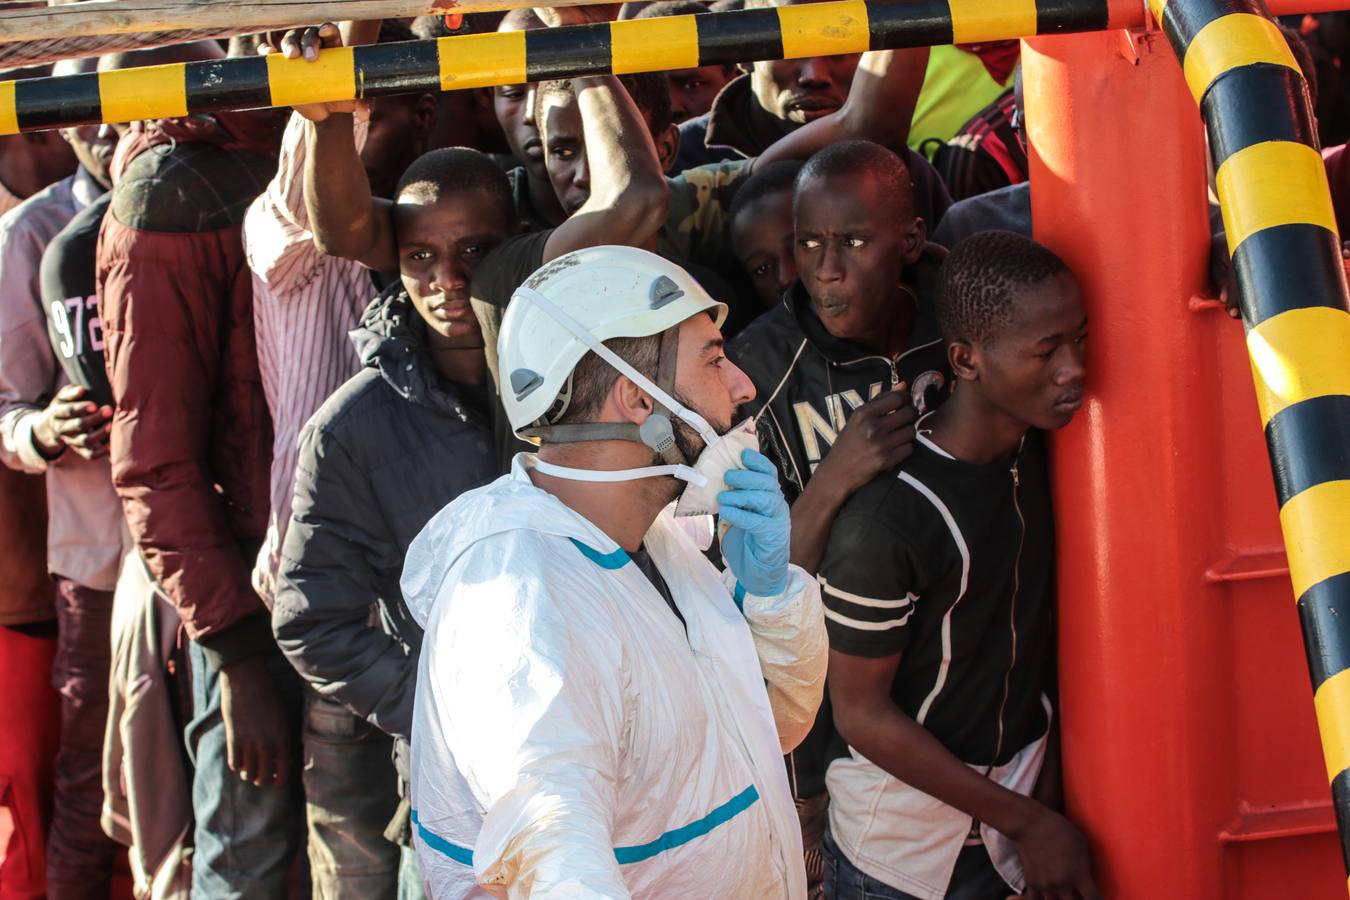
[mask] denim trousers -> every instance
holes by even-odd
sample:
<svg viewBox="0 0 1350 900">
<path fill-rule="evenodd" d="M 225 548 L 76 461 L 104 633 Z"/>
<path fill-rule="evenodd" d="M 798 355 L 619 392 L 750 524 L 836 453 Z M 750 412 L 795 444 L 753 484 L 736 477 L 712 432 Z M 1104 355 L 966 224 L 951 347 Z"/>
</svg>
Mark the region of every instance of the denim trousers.
<svg viewBox="0 0 1350 900">
<path fill-rule="evenodd" d="M 914 896 L 877 880 L 858 869 L 840 850 L 827 830 L 824 839 L 824 895 L 827 900 L 920 900 Z M 945 896 L 946 900 L 1006 900 L 1013 892 L 998 873 L 983 845 L 972 845 L 962 849 Z"/>
<path fill-rule="evenodd" d="M 285 788 L 253 787 L 228 769 L 217 672 L 211 669 L 197 644 L 191 644 L 195 714 L 187 730 L 189 749 L 194 760 L 193 805 L 196 822 L 192 897 L 219 900 L 286 897 L 289 872 L 303 842 L 306 846 L 313 900 L 394 900 L 399 897 L 401 849 L 383 835 L 398 805 L 397 781 L 391 754 L 392 739 L 339 704 L 310 690 L 280 654 L 269 657 L 267 664 L 290 722 L 304 723 L 299 732 L 297 776 Z"/>
<path fill-rule="evenodd" d="M 226 736 L 221 707 L 220 677 L 195 641 L 189 646 L 193 694 L 193 716 L 186 729 L 187 746 L 193 763 L 192 806 L 195 819 L 192 889 L 193 900 L 276 900 L 288 896 L 288 877 L 304 836 L 304 804 L 300 777 L 292 777 L 284 787 L 256 787 L 228 768 Z M 283 706 L 285 719 L 300 725 L 303 691 L 299 676 L 279 652 L 266 654 L 266 666 Z M 298 751 L 298 732 L 292 741 Z"/>
</svg>

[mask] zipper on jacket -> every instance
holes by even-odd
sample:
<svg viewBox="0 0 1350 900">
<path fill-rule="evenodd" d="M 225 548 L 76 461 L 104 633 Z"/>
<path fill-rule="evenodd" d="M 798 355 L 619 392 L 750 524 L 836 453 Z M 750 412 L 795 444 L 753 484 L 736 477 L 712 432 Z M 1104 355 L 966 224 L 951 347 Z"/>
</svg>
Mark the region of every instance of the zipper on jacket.
<svg viewBox="0 0 1350 900">
<path fill-rule="evenodd" d="M 850 367 L 869 362 L 878 361 L 886 365 L 889 371 L 890 384 L 892 388 L 900 382 L 896 362 L 906 354 L 902 354 L 894 360 L 880 355 L 870 355 L 847 361 L 833 364 L 840 367 Z"/>
<path fill-rule="evenodd" d="M 1010 688 L 1011 674 L 1017 660 L 1017 651 L 1018 639 L 1016 627 L 1016 608 L 1020 585 L 1020 563 L 1025 541 L 1026 523 L 1020 507 L 1019 494 L 1020 480 L 1018 467 L 1015 463 L 1010 470 L 1012 483 L 1012 500 L 1019 522 L 1019 541 L 1014 567 L 1014 582 L 1010 610 L 1011 654 L 1003 685 L 1003 692 L 998 715 L 998 732 L 995 752 L 991 766 L 996 765 L 1001 754 L 1005 735 L 1005 724 L 1004 719 Z"/>
</svg>

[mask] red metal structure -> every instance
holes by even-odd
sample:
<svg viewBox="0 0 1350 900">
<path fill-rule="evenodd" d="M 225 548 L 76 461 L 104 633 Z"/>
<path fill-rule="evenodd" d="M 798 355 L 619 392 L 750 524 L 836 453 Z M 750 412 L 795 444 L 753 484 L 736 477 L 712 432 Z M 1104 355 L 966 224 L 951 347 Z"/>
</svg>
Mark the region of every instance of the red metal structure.
<svg viewBox="0 0 1350 900">
<path fill-rule="evenodd" d="M 1346 885 L 1309 689 L 1260 418 L 1249 397 L 1253 379 L 1241 328 L 1206 291 L 1209 248 L 1204 134 L 1180 67 L 1161 32 L 1118 31 L 1028 40 L 1023 55 L 1036 237 L 1062 254 L 1083 281 L 1092 325 L 1089 399 L 1077 422 L 1059 436 L 1054 448 L 1060 576 L 1060 658 L 1066 786 L 1071 815 L 1089 829 L 1106 897 L 1163 899 L 1343 898 Z"/>
</svg>

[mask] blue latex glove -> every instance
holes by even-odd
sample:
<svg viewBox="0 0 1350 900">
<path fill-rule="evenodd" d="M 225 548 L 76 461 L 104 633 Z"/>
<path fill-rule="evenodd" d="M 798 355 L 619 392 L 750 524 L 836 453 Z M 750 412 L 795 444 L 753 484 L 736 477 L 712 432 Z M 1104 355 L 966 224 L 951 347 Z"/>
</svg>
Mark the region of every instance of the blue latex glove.
<svg viewBox="0 0 1350 900">
<path fill-rule="evenodd" d="M 731 525 L 720 547 L 730 569 L 747 593 L 767 597 L 780 595 L 787 587 L 790 544 L 790 527 L 789 508 L 782 494 L 776 468 L 769 459 L 757 451 L 747 449 L 742 452 L 742 465 L 746 468 L 728 471 L 724 478 L 730 489 L 718 494 L 721 520 Z"/>
</svg>

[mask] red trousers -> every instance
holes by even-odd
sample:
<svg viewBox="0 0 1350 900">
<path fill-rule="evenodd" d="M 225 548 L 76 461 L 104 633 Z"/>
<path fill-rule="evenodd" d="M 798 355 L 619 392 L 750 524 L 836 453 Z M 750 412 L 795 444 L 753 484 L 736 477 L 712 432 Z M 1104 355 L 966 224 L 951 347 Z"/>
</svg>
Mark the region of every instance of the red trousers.
<svg viewBox="0 0 1350 900">
<path fill-rule="evenodd" d="M 0 865 L 0 900 L 34 900 L 45 897 L 46 863 L 46 834 L 50 820 L 55 760 L 59 745 L 61 717 L 60 697 L 53 687 L 52 672 L 57 646 L 56 634 L 38 636 L 0 625 L 0 804 L 8 812 L 10 829 Z"/>
</svg>

